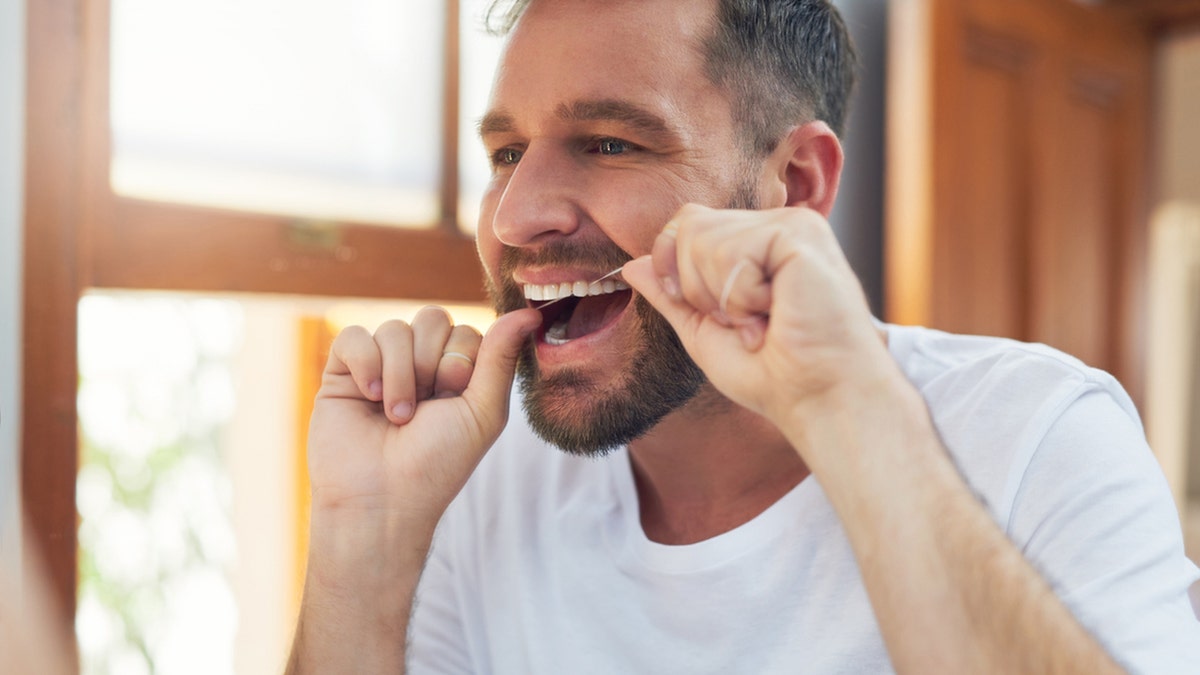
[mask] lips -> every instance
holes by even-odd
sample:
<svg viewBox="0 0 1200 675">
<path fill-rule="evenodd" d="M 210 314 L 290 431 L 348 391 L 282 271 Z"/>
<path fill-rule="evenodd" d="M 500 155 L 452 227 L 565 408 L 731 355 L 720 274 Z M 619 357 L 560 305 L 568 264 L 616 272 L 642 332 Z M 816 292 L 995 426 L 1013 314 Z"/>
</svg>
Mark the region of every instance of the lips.
<svg viewBox="0 0 1200 675">
<path fill-rule="evenodd" d="M 564 281 L 556 283 L 538 284 L 530 283 L 524 284 L 524 295 L 534 308 L 539 308 L 543 312 L 542 339 L 546 344 L 560 346 L 599 331 L 617 318 L 629 304 L 633 294 L 625 282 L 616 278 L 596 282 L 584 280 Z"/>
</svg>

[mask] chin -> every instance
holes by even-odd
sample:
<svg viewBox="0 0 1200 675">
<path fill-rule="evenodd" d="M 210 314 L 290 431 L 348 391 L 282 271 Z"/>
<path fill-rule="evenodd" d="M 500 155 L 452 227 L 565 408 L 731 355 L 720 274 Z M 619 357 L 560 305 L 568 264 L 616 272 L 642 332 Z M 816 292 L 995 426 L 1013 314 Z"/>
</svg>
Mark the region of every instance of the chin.
<svg viewBox="0 0 1200 675">
<path fill-rule="evenodd" d="M 531 343 L 522 353 L 518 366 L 524 408 L 532 429 L 544 440 L 569 453 L 586 456 L 603 456 L 647 434 L 665 417 L 693 400 L 705 387 L 708 381 L 685 351 L 674 332 L 651 307 L 639 298 L 637 310 L 642 316 L 642 338 L 614 382 L 599 384 L 578 369 L 558 368 L 553 374 L 545 377 L 538 367 L 536 350 Z"/>
</svg>

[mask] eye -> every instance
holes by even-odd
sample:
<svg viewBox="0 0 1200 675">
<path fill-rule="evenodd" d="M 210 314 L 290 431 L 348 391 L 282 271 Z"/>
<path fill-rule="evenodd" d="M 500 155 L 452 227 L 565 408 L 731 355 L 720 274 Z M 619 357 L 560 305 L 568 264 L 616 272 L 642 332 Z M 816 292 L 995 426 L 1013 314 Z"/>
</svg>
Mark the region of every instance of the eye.
<svg viewBox="0 0 1200 675">
<path fill-rule="evenodd" d="M 622 140 L 611 138 L 600 138 L 595 143 L 595 152 L 601 155 L 620 155 L 631 149 L 630 144 Z"/>
<path fill-rule="evenodd" d="M 510 147 L 506 147 L 500 149 L 493 153 L 491 157 L 493 165 L 498 166 L 509 166 L 514 165 L 519 162 L 522 154 L 520 150 Z"/>
</svg>

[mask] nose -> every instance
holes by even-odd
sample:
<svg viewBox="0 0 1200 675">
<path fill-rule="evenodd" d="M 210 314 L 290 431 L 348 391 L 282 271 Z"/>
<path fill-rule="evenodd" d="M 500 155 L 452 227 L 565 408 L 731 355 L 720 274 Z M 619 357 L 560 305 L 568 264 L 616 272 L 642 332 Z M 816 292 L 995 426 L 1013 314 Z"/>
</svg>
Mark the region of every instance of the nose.
<svg viewBox="0 0 1200 675">
<path fill-rule="evenodd" d="M 529 145 L 507 178 L 492 217 L 492 229 L 497 239 L 506 245 L 514 247 L 528 246 L 553 237 L 569 235 L 578 229 L 580 220 L 579 197 L 583 179 L 575 164 L 567 154 L 547 145 L 535 144 Z"/>
</svg>

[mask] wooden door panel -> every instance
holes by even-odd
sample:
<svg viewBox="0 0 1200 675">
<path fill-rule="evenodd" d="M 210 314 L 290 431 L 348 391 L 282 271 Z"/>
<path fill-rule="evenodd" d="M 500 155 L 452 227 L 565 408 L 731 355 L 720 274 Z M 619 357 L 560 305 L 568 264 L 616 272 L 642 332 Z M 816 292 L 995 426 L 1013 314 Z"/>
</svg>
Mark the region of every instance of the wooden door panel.
<svg viewBox="0 0 1200 675">
<path fill-rule="evenodd" d="M 934 306 L 939 310 L 935 320 L 948 330 L 986 333 L 1016 337 L 1022 324 L 1023 229 L 1008 226 L 1027 219 L 1024 183 L 1027 171 L 1025 145 L 1028 124 L 1023 81 L 1026 59 L 1020 46 L 977 33 L 967 44 L 968 53 L 962 108 L 956 111 L 948 135 L 964 147 L 986 149 L 983 153 L 956 153 L 951 171 L 957 183 L 947 194 L 947 221 L 937 258 L 941 263 L 940 278 L 957 280 L 956 284 L 936 284 Z M 977 292 L 966 295 L 956 286 L 961 282 Z"/>
<path fill-rule="evenodd" d="M 1056 175 L 1046 178 L 1043 199 L 1051 202 L 1034 235 L 1034 256 L 1029 339 L 1055 345 L 1092 364 L 1110 364 L 1116 335 L 1102 328 L 1112 324 L 1110 305 L 1113 301 L 1114 272 L 1117 268 L 1115 235 L 1120 225 L 1117 210 L 1117 176 L 1112 166 L 1116 155 L 1111 140 L 1118 131 L 1110 110 L 1078 97 L 1068 101 L 1068 114 L 1073 123 L 1064 127 L 1056 142 L 1062 143 L 1055 156 L 1060 159 L 1051 166 Z"/>
<path fill-rule="evenodd" d="M 1141 386 L 1141 290 L 1144 286 L 1145 194 L 1150 44 L 1149 28 L 1115 12 L 1061 0 L 898 0 L 890 40 L 892 73 L 907 72 L 890 91 L 886 275 L 887 315 L 890 320 L 929 325 L 958 332 L 991 334 L 1045 342 L 1116 373 L 1138 399 Z"/>
</svg>

